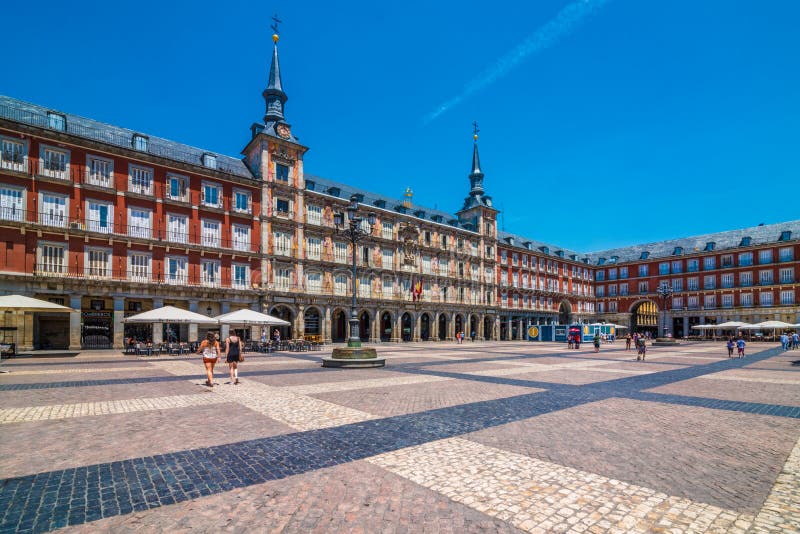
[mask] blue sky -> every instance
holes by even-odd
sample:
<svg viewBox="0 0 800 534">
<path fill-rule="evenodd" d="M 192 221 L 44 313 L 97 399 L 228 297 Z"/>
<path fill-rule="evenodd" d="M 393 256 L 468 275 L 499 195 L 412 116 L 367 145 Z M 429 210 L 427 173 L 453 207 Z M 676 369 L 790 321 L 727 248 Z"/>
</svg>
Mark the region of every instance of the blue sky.
<svg viewBox="0 0 800 534">
<path fill-rule="evenodd" d="M 800 218 L 800 31 L 800 3 L 793 0 L 750 1 L 730 0 L 647 2 L 632 0 L 539 1 L 377 2 L 157 2 L 142 0 L 135 2 L 37 2 L 36 14 L 20 9 L 3 26 L 5 44 L 14 43 L 5 60 L 16 58 L 14 75 L 0 75 L 0 93 L 230 155 L 238 155 L 248 140 L 250 125 L 264 115 L 263 91 L 271 52 L 269 19 L 276 11 L 282 19 L 280 49 L 287 119 L 307 147 L 305 171 L 399 198 L 407 186 L 415 190 L 414 202 L 453 212 L 459 209 L 469 187 L 473 120 L 480 122 L 480 151 L 486 189 L 503 212 L 500 221 L 505 230 L 582 252 Z M 499 61 L 547 29 L 546 43 L 496 77 Z M 564 8 L 589 14 L 554 29 Z M 458 102 L 430 120 L 444 102 Z M 479 89 L 463 95 L 468 85 Z"/>
</svg>

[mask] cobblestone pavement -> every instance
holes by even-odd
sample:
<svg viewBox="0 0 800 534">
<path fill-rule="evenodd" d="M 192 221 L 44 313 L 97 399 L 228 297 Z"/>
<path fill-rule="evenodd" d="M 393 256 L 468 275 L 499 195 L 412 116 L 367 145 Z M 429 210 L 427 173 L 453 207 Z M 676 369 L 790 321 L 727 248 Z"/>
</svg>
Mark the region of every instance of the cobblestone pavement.
<svg viewBox="0 0 800 534">
<path fill-rule="evenodd" d="M 45 532 L 63 528 L 75 532 L 530 532 L 612 533 L 635 532 L 800 532 L 800 352 L 782 352 L 773 345 L 756 345 L 746 359 L 727 359 L 722 344 L 694 343 L 649 349 L 646 363 L 619 344 L 573 351 L 555 343 L 421 343 L 378 346 L 388 365 L 381 369 L 330 369 L 319 366 L 326 352 L 250 355 L 241 367 L 239 386 L 230 382 L 225 364 L 218 366 L 214 388 L 207 388 L 201 362 L 189 357 L 137 358 L 106 352 L 85 352 L 74 358 L 5 360 L 0 378 L 0 532 Z"/>
</svg>

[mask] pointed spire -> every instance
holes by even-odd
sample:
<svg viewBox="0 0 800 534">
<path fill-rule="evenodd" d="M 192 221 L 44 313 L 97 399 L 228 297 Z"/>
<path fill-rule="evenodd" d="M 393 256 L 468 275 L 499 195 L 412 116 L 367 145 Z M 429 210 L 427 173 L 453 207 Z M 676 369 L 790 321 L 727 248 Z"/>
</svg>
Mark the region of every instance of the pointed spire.
<svg viewBox="0 0 800 534">
<path fill-rule="evenodd" d="M 268 85 L 262 94 L 266 103 L 266 112 L 264 118 L 265 123 L 272 122 L 280 122 L 284 121 L 283 107 L 288 98 L 282 88 L 278 55 L 277 43 L 279 39 L 278 24 L 281 22 L 276 15 L 272 18 L 274 22 L 271 26 L 274 32 L 272 36 L 273 42 L 273 52 L 269 75 Z"/>
<path fill-rule="evenodd" d="M 477 140 L 479 131 L 477 122 L 473 122 L 473 137 L 474 143 L 472 163 L 472 170 L 469 176 L 471 185 L 470 196 L 475 197 L 483 195 L 483 179 L 484 175 L 480 169 L 480 165 Z"/>
</svg>

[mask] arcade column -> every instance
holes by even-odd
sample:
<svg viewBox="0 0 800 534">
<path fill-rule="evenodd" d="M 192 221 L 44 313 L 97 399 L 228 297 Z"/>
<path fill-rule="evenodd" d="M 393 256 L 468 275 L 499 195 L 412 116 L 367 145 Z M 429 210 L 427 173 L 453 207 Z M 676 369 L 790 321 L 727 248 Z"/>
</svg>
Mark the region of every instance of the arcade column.
<svg viewBox="0 0 800 534">
<path fill-rule="evenodd" d="M 123 321 L 124 317 L 124 304 L 125 298 L 120 296 L 113 296 L 113 348 L 118 349 L 124 349 L 124 325 Z"/>
<path fill-rule="evenodd" d="M 70 295 L 70 307 L 74 310 L 70 313 L 69 332 L 69 350 L 81 350 L 81 321 L 82 295 Z"/>
</svg>

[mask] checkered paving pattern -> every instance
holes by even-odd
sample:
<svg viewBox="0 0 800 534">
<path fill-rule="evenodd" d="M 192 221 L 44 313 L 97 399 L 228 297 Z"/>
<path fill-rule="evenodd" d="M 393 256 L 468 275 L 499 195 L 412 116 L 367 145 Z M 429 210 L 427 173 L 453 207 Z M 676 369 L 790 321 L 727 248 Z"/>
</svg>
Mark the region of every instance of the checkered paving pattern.
<svg viewBox="0 0 800 534">
<path fill-rule="evenodd" d="M 646 363 L 619 344 L 604 345 L 600 353 L 552 344 L 466 342 L 381 345 L 388 367 L 378 370 L 322 369 L 319 354 L 250 355 L 240 368 L 241 385 L 230 384 L 225 364 L 217 366 L 215 388 L 205 388 L 203 366 L 194 358 L 136 358 L 86 353 L 73 360 L 4 361 L 11 373 L 0 376 L 0 474 L 0 532 L 46 532 L 67 526 L 85 532 L 188 531 L 345 532 L 800 532 L 800 404 L 796 392 L 800 371 L 791 355 L 765 345 L 743 360 L 729 359 L 719 346 L 701 343 L 650 349 Z M 26 461 L 30 452 L 17 446 L 25 440 L 37 449 L 36 461 Z M 632 438 L 641 454 L 622 453 Z M 637 455 L 651 460 L 638 467 Z"/>
</svg>

